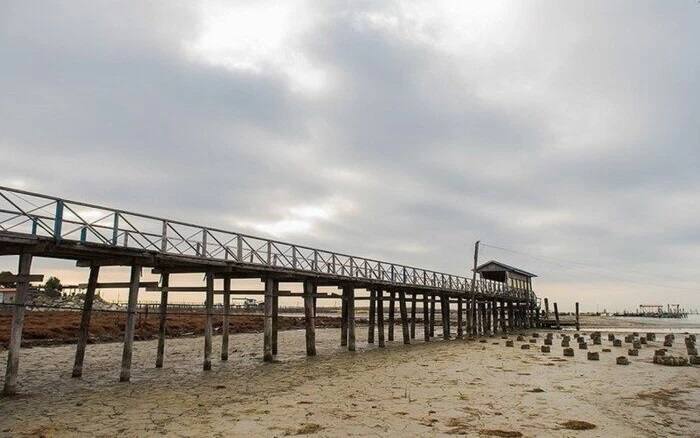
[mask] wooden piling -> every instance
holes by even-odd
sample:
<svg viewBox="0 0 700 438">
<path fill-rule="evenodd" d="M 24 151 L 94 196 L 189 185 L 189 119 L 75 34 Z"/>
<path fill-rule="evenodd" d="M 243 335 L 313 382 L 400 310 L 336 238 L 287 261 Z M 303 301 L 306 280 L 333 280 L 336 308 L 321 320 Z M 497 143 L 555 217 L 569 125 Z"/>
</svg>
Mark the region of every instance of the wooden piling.
<svg viewBox="0 0 700 438">
<path fill-rule="evenodd" d="M 579 304 L 577 301 L 575 304 L 575 322 L 577 332 L 579 329 L 580 331 L 579 314 Z"/>
<path fill-rule="evenodd" d="M 374 335 L 375 331 L 376 319 L 376 293 L 374 289 L 369 291 L 370 296 L 369 301 L 368 332 L 367 341 L 369 344 L 373 344 L 375 336 Z"/>
<path fill-rule="evenodd" d="M 306 339 L 306 350 L 307 356 L 316 356 L 315 335 L 315 326 L 314 301 L 314 296 L 316 293 L 316 286 L 309 280 L 305 280 L 303 284 L 304 290 L 304 302 Z"/>
<path fill-rule="evenodd" d="M 545 316 L 544 314 L 545 319 L 548 319 L 549 317 L 549 303 L 548 298 L 545 297 L 544 300 L 545 312 Z"/>
<path fill-rule="evenodd" d="M 505 308 L 506 304 L 505 301 L 500 301 L 500 318 L 501 330 L 503 334 L 507 334 L 507 323 L 506 319 Z"/>
<path fill-rule="evenodd" d="M 466 333 L 469 337 L 472 333 L 472 328 L 471 307 L 471 300 L 468 296 L 465 301 L 466 325 Z"/>
<path fill-rule="evenodd" d="M 556 302 L 554 302 L 553 305 L 555 317 L 556 327 L 558 329 L 560 329 L 559 317 L 558 306 Z"/>
<path fill-rule="evenodd" d="M 135 327 L 136 313 L 140 278 L 141 274 L 141 267 L 135 264 L 131 269 L 129 292 L 127 307 L 127 314 L 126 319 L 124 341 L 122 359 L 120 378 L 120 382 L 128 382 L 130 379 L 133 350 L 133 343 Z"/>
<path fill-rule="evenodd" d="M 348 318 L 348 302 L 347 289 L 343 287 L 342 289 L 341 304 L 341 325 L 340 338 L 341 336 L 340 345 L 342 347 L 347 347 L 348 329 L 348 324 L 347 326 Z"/>
<path fill-rule="evenodd" d="M 463 339 L 463 314 L 462 316 L 463 308 L 463 301 L 461 297 L 457 299 L 457 338 L 461 339 L 462 337 Z"/>
<path fill-rule="evenodd" d="M 515 326 L 514 321 L 514 313 L 513 302 L 509 300 L 508 305 L 508 327 L 509 331 L 513 331 Z"/>
<path fill-rule="evenodd" d="M 272 353 L 275 357 L 278 353 L 278 329 L 279 297 L 279 282 L 276 281 L 274 284 L 273 297 L 272 304 L 273 302 L 272 317 Z"/>
<path fill-rule="evenodd" d="M 407 345 L 410 344 L 410 333 L 409 328 L 407 307 L 405 295 L 405 292 L 401 291 L 399 293 L 399 297 L 400 315 L 402 327 L 403 343 Z"/>
<path fill-rule="evenodd" d="M 498 330 L 498 311 L 497 302 L 494 300 L 491 301 L 492 321 L 492 332 L 494 335 L 497 334 Z"/>
<path fill-rule="evenodd" d="M 347 286 L 347 296 L 348 300 L 347 307 L 347 317 L 348 337 L 347 342 L 349 351 L 356 351 L 356 333 L 355 331 L 356 327 L 355 320 L 355 305 L 354 288 L 351 286 Z"/>
<path fill-rule="evenodd" d="M 207 371 L 211 370 L 212 341 L 213 327 L 213 310 L 214 288 L 214 274 L 211 272 L 206 272 L 206 294 L 205 299 L 206 315 L 204 337 L 205 338 L 204 351 L 203 370 Z"/>
<path fill-rule="evenodd" d="M 32 261 L 32 254 L 24 253 L 19 255 L 18 274 L 18 278 L 13 309 L 13 314 L 8 351 L 6 371 L 3 394 L 8 396 L 16 394 L 16 385 L 19 367 L 19 355 L 20 351 L 25 310 L 25 305 L 29 287 L 29 278 Z"/>
<path fill-rule="evenodd" d="M 378 346 L 381 348 L 385 347 L 384 330 L 384 319 L 383 296 L 383 292 L 380 288 L 376 291 L 377 297 L 377 319 L 378 341 Z"/>
<path fill-rule="evenodd" d="M 395 292 L 391 290 L 389 299 L 388 322 L 388 341 L 394 341 L 394 336 L 395 314 Z"/>
<path fill-rule="evenodd" d="M 430 321 L 429 334 L 431 338 L 434 337 L 435 317 L 435 309 L 436 299 L 435 294 L 431 294 L 430 297 Z"/>
<path fill-rule="evenodd" d="M 159 310 L 159 328 L 156 363 L 156 368 L 162 368 L 164 360 L 164 352 L 166 328 L 166 324 L 168 301 L 169 277 L 169 273 L 163 272 L 161 275 L 161 292 Z"/>
<path fill-rule="evenodd" d="M 443 331 L 443 340 L 450 340 L 450 314 L 449 297 L 445 295 L 440 296 L 441 306 L 441 312 Z"/>
<path fill-rule="evenodd" d="M 230 277 L 224 277 L 223 282 L 223 308 L 222 331 L 221 360 L 226 362 L 228 359 L 229 343 L 230 319 L 229 321 L 230 307 L 230 301 L 231 279 Z"/>
<path fill-rule="evenodd" d="M 416 313 L 417 301 L 416 292 L 412 293 L 411 308 L 411 316 L 410 337 L 411 339 L 415 339 L 416 327 Z"/>
<path fill-rule="evenodd" d="M 76 352 L 72 374 L 72 377 L 77 378 L 82 377 L 82 371 L 86 346 L 89 335 L 89 327 L 92 310 L 99 272 L 99 266 L 91 266 L 89 276 L 87 289 L 85 294 L 83 307 L 79 329 L 77 343 Z"/>
<path fill-rule="evenodd" d="M 423 293 L 423 311 L 424 339 L 425 343 L 430 341 L 430 325 L 429 310 L 428 295 L 425 293 Z"/>
<path fill-rule="evenodd" d="M 273 299 L 276 280 L 270 278 L 265 278 L 264 310 L 264 341 L 263 362 L 272 362 L 274 358 L 272 351 L 272 340 L 273 324 L 272 319 L 273 309 Z"/>
</svg>

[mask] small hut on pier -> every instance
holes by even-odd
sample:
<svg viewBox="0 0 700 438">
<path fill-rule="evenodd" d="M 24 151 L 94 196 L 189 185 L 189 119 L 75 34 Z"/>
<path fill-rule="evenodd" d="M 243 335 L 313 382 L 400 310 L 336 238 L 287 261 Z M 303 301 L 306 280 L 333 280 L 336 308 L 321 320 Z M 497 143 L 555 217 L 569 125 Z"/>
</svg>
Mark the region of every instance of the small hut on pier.
<svg viewBox="0 0 700 438">
<path fill-rule="evenodd" d="M 537 277 L 537 275 L 495 260 L 491 260 L 477 267 L 476 271 L 482 279 L 490 280 L 504 283 L 508 286 L 518 289 L 532 291 L 532 278 Z"/>
</svg>

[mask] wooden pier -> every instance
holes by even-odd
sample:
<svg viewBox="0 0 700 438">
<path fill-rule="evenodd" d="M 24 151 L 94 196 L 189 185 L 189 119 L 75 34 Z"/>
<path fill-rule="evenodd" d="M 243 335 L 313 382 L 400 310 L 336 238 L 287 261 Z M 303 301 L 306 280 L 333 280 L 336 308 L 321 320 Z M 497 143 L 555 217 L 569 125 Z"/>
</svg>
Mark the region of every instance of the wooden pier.
<svg viewBox="0 0 700 438">
<path fill-rule="evenodd" d="M 72 376 L 81 377 L 95 292 L 101 284 L 98 279 L 101 266 L 129 266 L 129 281 L 111 286 L 128 288 L 127 317 L 119 381 L 129 381 L 139 292 L 143 290 L 160 291 L 160 325 L 156 367 L 162 367 L 165 359 L 165 317 L 170 293 L 186 290 L 202 292 L 205 296 L 204 371 L 212 368 L 212 323 L 214 294 L 223 294 L 224 327 L 228 325 L 232 283 L 237 279 L 260 279 L 264 285 L 263 361 L 272 362 L 278 351 L 277 323 L 280 295 L 303 298 L 306 336 L 306 352 L 310 356 L 316 355 L 314 322 L 318 299 L 342 299 L 340 344 L 353 352 L 356 348 L 355 301 L 369 300 L 368 343 L 375 343 L 375 328 L 379 348 L 385 347 L 385 316 L 389 342 L 394 338 L 396 307 L 398 303 L 403 344 L 410 344 L 415 337 L 416 302 L 422 300 L 426 342 L 435 336 L 436 302 L 440 307 L 443 339 L 452 338 L 453 311 L 456 306 L 456 336 L 489 335 L 534 327 L 539 324 L 539 303 L 530 285 L 471 278 L 302 246 L 188 223 L 8 188 L 0 187 L 0 255 L 17 255 L 19 272 L 11 278 L 17 283 L 3 394 L 14 394 L 19 373 L 20 348 L 27 293 L 33 280 L 31 266 L 35 257 L 75 260 L 77 266 L 87 268 L 89 272 Z M 200 272 L 205 278 L 204 284 L 187 288 L 170 286 L 175 275 Z M 140 281 L 144 267 L 161 276 L 158 284 Z M 301 285 L 303 294 L 280 291 L 280 283 Z M 225 328 L 220 360 L 228 360 L 228 332 Z M 318 287 L 337 287 L 341 294 L 320 293 Z M 222 282 L 222 289 L 215 289 L 215 282 Z"/>
</svg>

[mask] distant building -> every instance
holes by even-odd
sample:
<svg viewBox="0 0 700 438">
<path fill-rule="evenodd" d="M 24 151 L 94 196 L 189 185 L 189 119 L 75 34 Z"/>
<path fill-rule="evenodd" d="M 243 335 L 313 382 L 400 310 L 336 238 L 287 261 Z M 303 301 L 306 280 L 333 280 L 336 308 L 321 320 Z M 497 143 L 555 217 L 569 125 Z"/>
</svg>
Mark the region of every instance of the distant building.
<svg viewBox="0 0 700 438">
<path fill-rule="evenodd" d="M 532 278 L 537 277 L 537 275 L 515 267 L 493 260 L 491 260 L 477 267 L 476 271 L 480 276 L 483 279 L 504 283 L 514 288 L 525 290 L 532 291 Z"/>
</svg>

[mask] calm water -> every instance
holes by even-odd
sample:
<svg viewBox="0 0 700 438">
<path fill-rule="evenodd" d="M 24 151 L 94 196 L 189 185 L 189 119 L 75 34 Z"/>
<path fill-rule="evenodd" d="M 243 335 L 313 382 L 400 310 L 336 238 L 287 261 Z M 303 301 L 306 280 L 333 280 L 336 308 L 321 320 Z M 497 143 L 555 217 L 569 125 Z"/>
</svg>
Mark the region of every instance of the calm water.
<svg viewBox="0 0 700 438">
<path fill-rule="evenodd" d="M 667 332 L 700 334 L 700 315 L 693 314 L 683 319 L 661 318 L 625 317 L 611 317 L 611 319 L 625 323 L 626 327 L 596 327 L 596 330 L 605 331 L 630 332 Z"/>
</svg>

